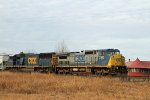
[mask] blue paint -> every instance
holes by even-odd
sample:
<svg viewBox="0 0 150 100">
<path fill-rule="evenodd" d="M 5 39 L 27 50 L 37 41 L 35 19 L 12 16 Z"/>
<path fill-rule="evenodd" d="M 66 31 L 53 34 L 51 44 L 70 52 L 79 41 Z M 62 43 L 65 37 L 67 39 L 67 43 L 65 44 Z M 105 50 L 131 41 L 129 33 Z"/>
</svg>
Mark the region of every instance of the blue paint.
<svg viewBox="0 0 150 100">
<path fill-rule="evenodd" d="M 98 61 L 100 65 L 105 66 L 103 65 L 108 65 L 109 59 L 110 61 L 110 55 L 105 55 L 103 56 L 99 56 L 99 57 Z"/>
<path fill-rule="evenodd" d="M 111 55 L 109 54 L 111 53 L 106 51 L 109 49 L 107 49 L 99 51 L 97 64 L 104 66 L 108 65 L 108 63 L 110 59 Z M 104 54 L 101 53 L 104 52 Z"/>
<path fill-rule="evenodd" d="M 51 64 L 51 59 L 39 59 L 39 66 L 50 66 Z"/>
</svg>

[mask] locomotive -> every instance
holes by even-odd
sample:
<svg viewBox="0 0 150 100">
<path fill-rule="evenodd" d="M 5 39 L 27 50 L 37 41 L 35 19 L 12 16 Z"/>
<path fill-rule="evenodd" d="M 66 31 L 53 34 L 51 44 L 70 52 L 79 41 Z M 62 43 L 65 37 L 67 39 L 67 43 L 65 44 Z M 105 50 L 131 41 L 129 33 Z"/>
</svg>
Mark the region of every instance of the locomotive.
<svg viewBox="0 0 150 100">
<path fill-rule="evenodd" d="M 13 56 L 10 57 L 5 66 L 6 70 L 15 69 L 34 69 L 34 71 L 48 71 L 53 72 L 59 74 L 88 74 L 105 75 L 112 74 L 110 75 L 119 74 L 123 74 L 127 73 L 127 69 L 125 65 L 125 58 L 120 52 L 120 50 L 116 49 L 101 49 L 97 50 L 84 50 L 80 52 L 71 52 L 59 53 L 53 52 L 49 53 L 31 54 L 28 53 L 26 54 L 22 52 Z"/>
<path fill-rule="evenodd" d="M 57 65 L 55 65 L 55 72 L 58 73 L 65 73 L 63 74 L 71 73 L 69 74 L 76 73 L 89 73 L 101 75 L 116 74 L 122 74 L 127 73 L 127 69 L 125 63 L 125 58 L 120 52 L 118 49 L 101 49 L 99 50 L 86 50 L 79 52 L 71 52 L 67 53 L 59 54 L 56 55 L 58 59 Z"/>
</svg>

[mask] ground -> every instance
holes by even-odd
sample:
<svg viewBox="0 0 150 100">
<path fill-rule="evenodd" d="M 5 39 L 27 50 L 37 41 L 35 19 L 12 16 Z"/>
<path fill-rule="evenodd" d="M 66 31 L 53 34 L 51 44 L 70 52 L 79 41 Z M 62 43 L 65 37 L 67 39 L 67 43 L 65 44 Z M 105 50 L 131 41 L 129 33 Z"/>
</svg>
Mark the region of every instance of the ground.
<svg viewBox="0 0 150 100">
<path fill-rule="evenodd" d="M 64 76 L 52 74 L 32 73 L 25 73 L 5 72 L 0 72 L 0 100 L 150 100 L 150 82 L 134 82 L 122 81 L 122 80 L 118 78 L 102 77 L 95 77 L 75 76 L 68 76 L 62 75 Z"/>
</svg>

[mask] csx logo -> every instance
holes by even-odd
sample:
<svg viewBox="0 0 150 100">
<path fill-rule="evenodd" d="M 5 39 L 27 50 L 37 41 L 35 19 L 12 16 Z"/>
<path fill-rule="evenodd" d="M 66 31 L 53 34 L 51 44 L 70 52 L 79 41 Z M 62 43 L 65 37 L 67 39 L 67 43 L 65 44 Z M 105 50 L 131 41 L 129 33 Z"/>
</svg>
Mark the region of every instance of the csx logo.
<svg viewBox="0 0 150 100">
<path fill-rule="evenodd" d="M 32 57 L 28 58 L 28 64 L 36 64 L 36 58 L 35 57 Z"/>
<path fill-rule="evenodd" d="M 85 56 L 83 55 L 79 55 L 75 57 L 75 61 L 78 62 L 85 62 Z"/>
</svg>

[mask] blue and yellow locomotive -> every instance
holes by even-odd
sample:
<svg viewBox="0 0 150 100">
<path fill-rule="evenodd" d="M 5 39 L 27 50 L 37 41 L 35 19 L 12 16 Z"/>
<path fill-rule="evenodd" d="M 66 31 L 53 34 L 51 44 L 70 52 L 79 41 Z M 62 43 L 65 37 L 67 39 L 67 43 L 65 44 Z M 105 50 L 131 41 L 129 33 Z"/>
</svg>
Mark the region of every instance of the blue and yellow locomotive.
<svg viewBox="0 0 150 100">
<path fill-rule="evenodd" d="M 127 69 L 125 65 L 125 58 L 120 52 L 118 49 L 102 49 L 98 50 L 86 50 L 79 52 L 72 52 L 60 54 L 56 55 L 58 56 L 58 63 L 56 67 L 56 72 L 70 73 L 79 72 L 90 72 L 94 74 L 111 74 L 126 73 L 127 71 Z"/>
</svg>

